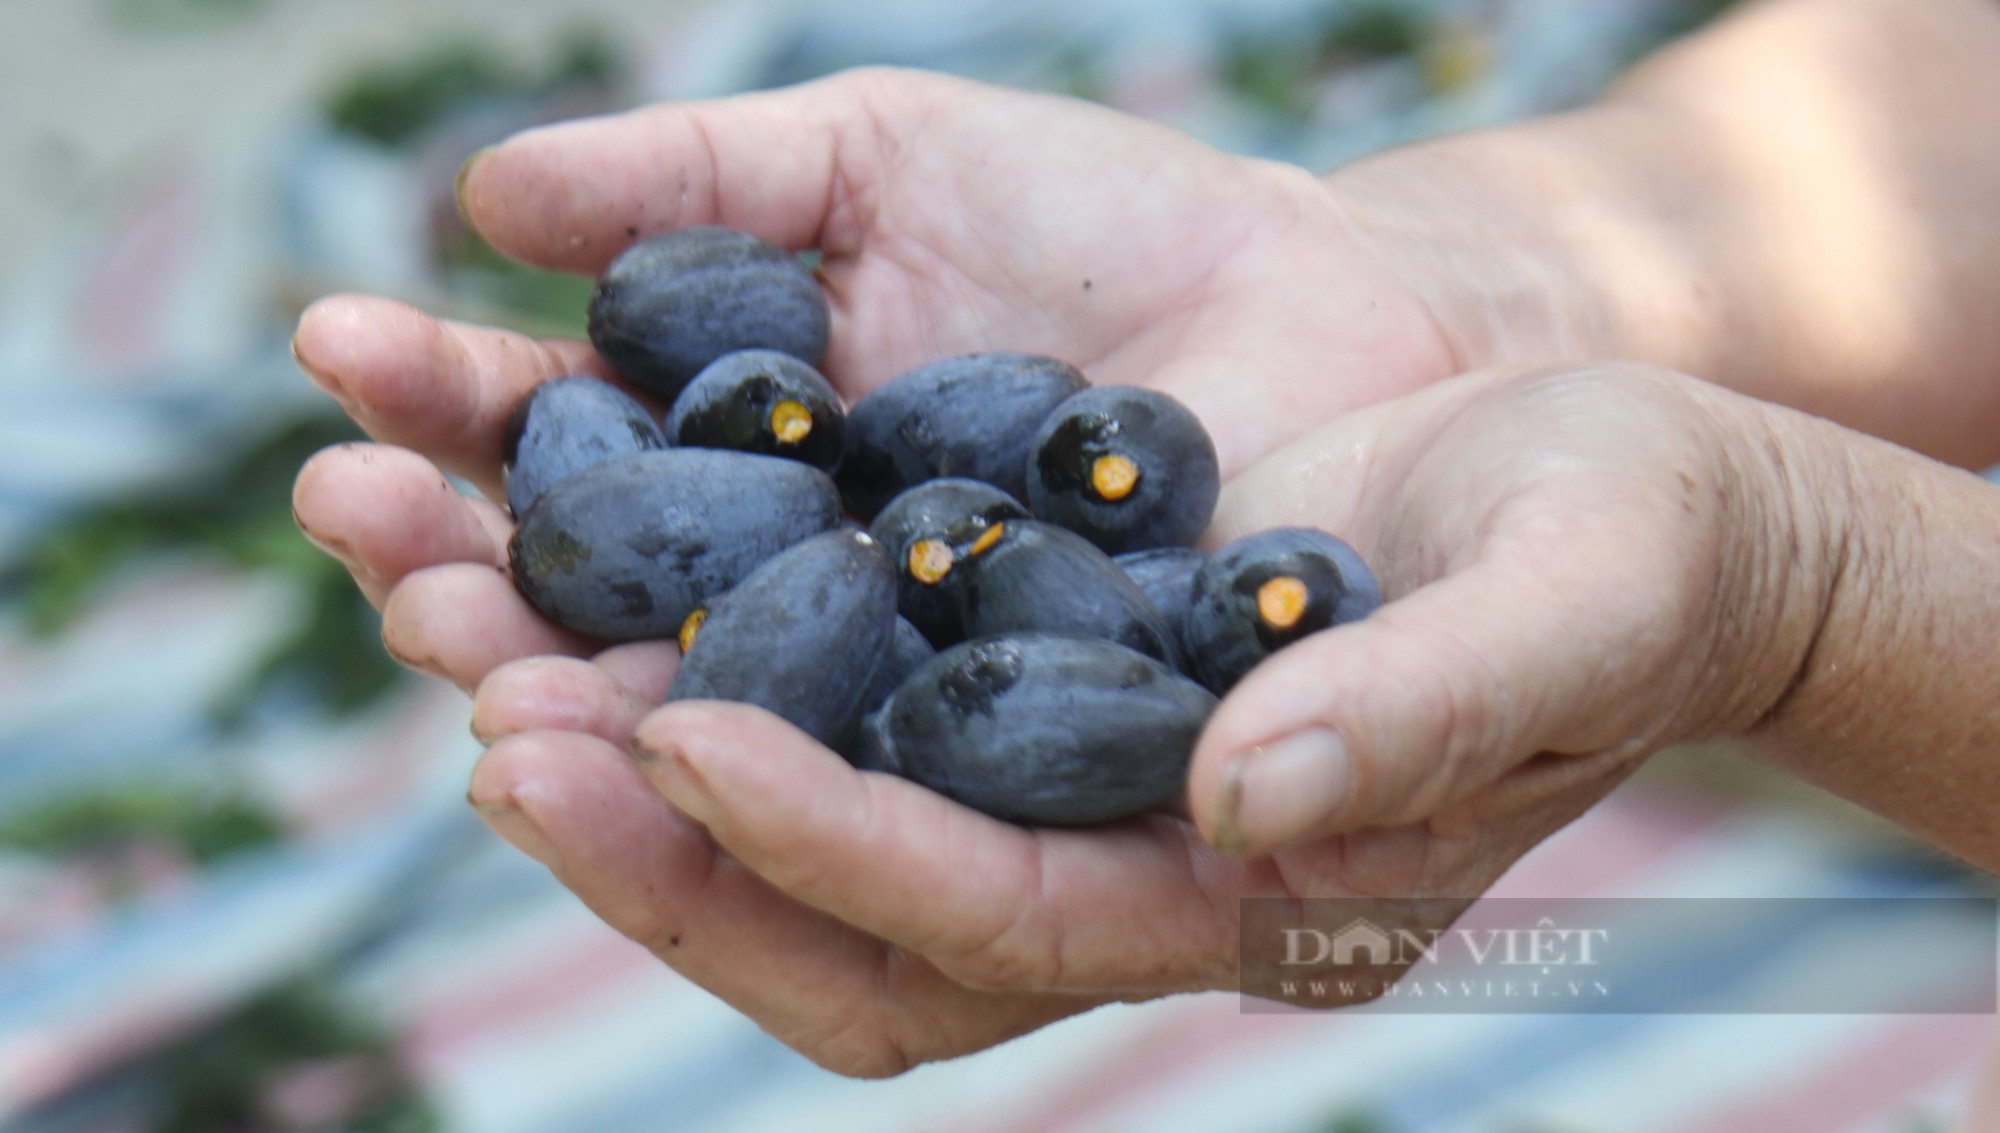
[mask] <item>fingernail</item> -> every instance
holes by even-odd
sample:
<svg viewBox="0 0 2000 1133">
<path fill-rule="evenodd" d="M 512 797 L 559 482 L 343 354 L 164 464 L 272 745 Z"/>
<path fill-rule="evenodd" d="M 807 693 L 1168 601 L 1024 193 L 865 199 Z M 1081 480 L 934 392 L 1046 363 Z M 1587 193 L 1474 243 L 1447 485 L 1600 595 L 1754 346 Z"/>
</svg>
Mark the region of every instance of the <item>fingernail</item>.
<svg viewBox="0 0 2000 1133">
<path fill-rule="evenodd" d="M 290 341 L 290 353 L 299 369 L 318 387 L 331 395 L 338 396 L 340 392 L 338 383 L 330 376 L 314 366 L 304 357 L 295 334 Z"/>
<path fill-rule="evenodd" d="M 1242 798 L 1243 771 L 1252 756 L 1247 755 L 1235 759 L 1225 766 L 1213 823 L 1214 830 L 1213 845 L 1222 853 L 1240 856 L 1247 851 L 1247 843 L 1238 824 Z"/>
<path fill-rule="evenodd" d="M 406 667 L 427 675 L 446 680 L 463 692 L 470 695 L 475 691 L 473 687 L 463 682 L 435 655 L 418 653 L 400 643 L 398 631 L 392 621 L 385 620 L 380 636 L 384 650 L 396 661 Z"/>
<path fill-rule="evenodd" d="M 1225 768 L 1215 825 L 1217 849 L 1237 854 L 1274 847 L 1303 834 L 1338 814 L 1346 804 L 1351 788 L 1351 769 L 1344 743 L 1336 733 L 1322 728 L 1310 728 L 1257 748 Z"/>
<path fill-rule="evenodd" d="M 712 793 L 706 781 L 684 751 L 670 741 L 662 740 L 647 741 L 635 738 L 628 750 L 649 780 L 674 807 L 698 823 L 707 825 L 716 809 Z"/>
<path fill-rule="evenodd" d="M 546 867 L 556 869 L 561 865 L 561 857 L 554 845 L 523 809 L 510 800 L 490 801 L 477 800 L 468 795 L 468 800 L 488 826 L 514 847 Z"/>
<path fill-rule="evenodd" d="M 454 200 L 459 215 L 468 228 L 476 228 L 471 218 L 466 192 L 469 179 L 474 167 L 484 158 L 499 147 L 487 146 L 475 151 L 461 165 L 454 179 Z"/>
<path fill-rule="evenodd" d="M 318 549 L 345 565 L 351 565 L 351 553 L 344 543 L 323 537 L 313 531 L 294 504 L 292 515 L 295 526 L 304 538 Z"/>
<path fill-rule="evenodd" d="M 296 365 L 316 387 L 336 401 L 343 410 L 353 415 L 357 408 L 356 404 L 349 396 L 339 381 L 330 374 L 316 367 L 307 360 L 302 353 L 295 334 L 290 343 L 290 351 Z"/>
</svg>

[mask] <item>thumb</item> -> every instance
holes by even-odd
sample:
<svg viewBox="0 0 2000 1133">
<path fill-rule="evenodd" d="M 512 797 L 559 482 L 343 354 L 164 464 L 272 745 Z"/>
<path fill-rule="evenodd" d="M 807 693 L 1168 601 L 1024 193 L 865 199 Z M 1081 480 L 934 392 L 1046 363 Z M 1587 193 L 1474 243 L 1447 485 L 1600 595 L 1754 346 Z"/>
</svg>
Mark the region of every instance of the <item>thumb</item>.
<svg viewBox="0 0 2000 1133">
<path fill-rule="evenodd" d="M 1249 854 L 1365 827 L 1405 825 L 1429 817 L 1546 750 L 1579 755 L 1629 745 L 1635 758 L 1673 713 L 1678 658 L 1660 619 L 1679 617 L 1669 604 L 1637 597 L 1584 570 L 1551 568 L 1546 556 L 1518 553 L 1518 544 L 1379 609 L 1367 619 L 1295 642 L 1257 667 L 1225 698 L 1200 739 L 1190 772 L 1190 806 L 1205 838 L 1223 850 Z"/>
</svg>

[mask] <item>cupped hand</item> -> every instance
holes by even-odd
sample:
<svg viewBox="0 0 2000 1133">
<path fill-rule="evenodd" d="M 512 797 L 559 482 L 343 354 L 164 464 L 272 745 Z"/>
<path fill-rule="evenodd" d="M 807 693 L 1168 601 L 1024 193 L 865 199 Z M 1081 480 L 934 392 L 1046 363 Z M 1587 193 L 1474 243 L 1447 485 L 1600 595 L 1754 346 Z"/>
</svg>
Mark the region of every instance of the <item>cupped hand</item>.
<svg viewBox="0 0 2000 1133">
<path fill-rule="evenodd" d="M 1756 404 L 1661 370 L 1610 368 L 1469 375 L 1327 424 L 1249 467 L 1226 488 L 1219 537 L 1288 523 L 1342 532 L 1377 566 L 1390 602 L 1366 620 L 1306 639 L 1254 669 L 1222 703 L 1195 752 L 1186 819 L 1162 813 L 1092 830 L 1022 830 L 887 775 L 858 772 L 778 719 L 751 707 L 693 702 L 654 709 L 673 669 L 671 646 L 623 646 L 596 664 L 558 657 L 500 667 L 478 691 L 474 727 L 493 742 L 473 778 L 472 797 L 498 831 L 541 859 L 599 915 L 811 1057 L 847 1073 L 880 1074 L 982 1048 L 1099 1003 L 1234 986 L 1246 975 L 1238 937 L 1242 897 L 1474 898 L 1530 847 L 1601 797 L 1652 751 L 1674 741 L 1746 731 L 1780 699 L 1810 642 L 1826 565 L 1793 548 L 1813 545 L 1814 519 L 1793 486 L 1807 471 L 1773 460 L 1785 422 Z"/>
<path fill-rule="evenodd" d="M 593 272 L 640 234 L 708 222 L 740 226 L 791 248 L 819 247 L 835 319 L 827 373 L 849 397 L 930 358 L 977 349 L 1039 350 L 1080 364 L 1093 381 L 1164 388 L 1204 417 L 1230 478 L 1216 535 L 1307 522 L 1350 537 L 1380 566 L 1392 606 L 1258 669 L 1222 707 L 1196 755 L 1186 820 L 1162 815 L 1094 831 L 1021 831 L 886 776 L 860 774 L 777 719 L 742 706 L 660 703 L 675 661 L 670 643 L 599 647 L 536 616 L 505 578 L 506 513 L 453 491 L 440 468 L 498 495 L 501 423 L 525 390 L 559 373 L 604 371 L 588 347 L 448 323 L 379 299 L 336 297 L 308 311 L 294 344 L 302 366 L 380 442 L 322 453 L 301 475 L 295 499 L 301 528 L 345 562 L 385 614 L 384 643 L 406 662 L 478 690 L 474 729 L 492 742 L 471 794 L 495 829 L 546 863 L 602 917 L 817 1060 L 852 1074 L 878 1074 L 979 1048 L 1103 1002 L 1234 985 L 1241 896 L 1475 896 L 1532 843 L 1595 800 L 1652 745 L 1723 726 L 1719 633 L 1762 616 L 1736 537 L 1771 522 L 1721 454 L 1739 445 L 1692 383 L 1647 374 L 1463 378 L 1349 417 L 1341 413 L 1428 385 L 1457 367 L 1432 310 L 1370 256 L 1345 205 L 1302 171 L 1220 155 L 1174 132 L 1080 104 L 899 72 L 864 72 L 782 92 L 651 110 L 523 134 L 472 163 L 462 185 L 467 215 L 499 249 L 540 266 Z"/>
</svg>

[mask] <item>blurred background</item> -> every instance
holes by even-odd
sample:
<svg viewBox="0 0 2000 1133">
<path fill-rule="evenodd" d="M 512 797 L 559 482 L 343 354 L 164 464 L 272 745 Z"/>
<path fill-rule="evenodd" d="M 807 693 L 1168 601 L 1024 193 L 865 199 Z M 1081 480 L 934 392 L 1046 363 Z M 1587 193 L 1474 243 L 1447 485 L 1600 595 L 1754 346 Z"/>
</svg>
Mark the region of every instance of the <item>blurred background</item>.
<svg viewBox="0 0 2000 1133">
<path fill-rule="evenodd" d="M 1394 142 L 1576 105 L 1649 48 L 1714 16 L 1727 0 L 881 0 L 804 4 L 730 0 L 0 0 L 0 973 L 0 1129 L 30 1133 L 361 1130 L 484 1133 L 830 1130 L 1590 1133 L 1609 1130 L 1914 1133 L 1945 1128 L 1986 1039 L 1987 1018 L 1248 1016 L 1225 994 L 1102 1010 L 985 1054 L 873 1084 L 826 1075 L 598 924 L 539 868 L 489 835 L 462 802 L 475 747 L 459 692 L 397 671 L 380 649 L 375 615 L 290 523 L 289 483 L 307 454 L 355 434 L 290 364 L 286 340 L 302 306 L 334 289 L 392 294 L 438 312 L 546 333 L 580 334 L 588 283 L 510 266 L 460 225 L 450 198 L 452 174 L 472 149 L 533 123 L 642 103 L 785 84 L 865 62 L 913 65 L 1090 98 L 1173 123 L 1223 148 L 1323 167 Z M 1781 782 L 1724 752 L 1675 752 L 1516 868 L 1499 891 L 1516 895 L 1867 895 L 1982 892 L 1981 882 L 1850 809 Z M 1775 941 L 1744 979 L 1777 978 L 1820 945 L 1809 937 Z"/>
</svg>

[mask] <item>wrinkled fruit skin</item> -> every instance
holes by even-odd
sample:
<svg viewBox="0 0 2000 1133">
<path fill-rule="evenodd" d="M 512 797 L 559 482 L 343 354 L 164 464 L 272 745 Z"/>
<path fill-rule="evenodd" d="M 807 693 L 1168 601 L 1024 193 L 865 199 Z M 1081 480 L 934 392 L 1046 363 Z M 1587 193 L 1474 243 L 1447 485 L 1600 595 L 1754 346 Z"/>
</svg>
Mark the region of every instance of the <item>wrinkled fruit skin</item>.
<svg viewBox="0 0 2000 1133">
<path fill-rule="evenodd" d="M 851 511 L 870 519 L 897 494 L 927 480 L 958 476 L 991 484 L 1024 501 L 1026 464 L 1036 429 L 1057 405 L 1086 386 L 1081 373 L 1067 363 L 1040 356 L 1002 352 L 961 356 L 932 363 L 895 378 L 857 402 L 848 416 L 846 451 L 840 469 L 840 484 Z"/>
<path fill-rule="evenodd" d="M 505 429 L 502 467 L 503 483 L 509 508 L 518 516 L 553 483 L 571 473 L 617 455 L 667 448 L 665 436 L 647 408 L 615 386 L 591 376 L 557 377 L 538 386 L 518 402 Z"/>
<path fill-rule="evenodd" d="M 841 459 L 846 414 L 834 389 L 812 366 L 779 350 L 743 350 L 722 356 L 703 369 L 681 392 L 667 416 L 665 434 L 675 445 L 727 449 L 790 458 L 830 471 Z M 774 424 L 774 414 L 785 401 L 809 413 L 809 425 L 798 425 L 804 436 L 787 440 Z"/>
<path fill-rule="evenodd" d="M 1218 694 L 1223 694 L 1266 656 L 1311 633 L 1364 618 L 1383 603 L 1379 583 L 1354 548 L 1327 532 L 1306 528 L 1279 528 L 1255 534 L 1225 546 L 1195 573 L 1193 603 L 1181 627 L 1181 638 L 1189 657 L 1192 675 Z M 1267 583 L 1280 578 L 1298 579 L 1307 598 L 1297 622 L 1288 628 L 1272 627 L 1259 616 L 1258 593 Z"/>
<path fill-rule="evenodd" d="M 1135 582 L 1091 542 L 1062 528 L 1031 520 L 1005 522 L 1003 535 L 985 552 L 969 556 L 955 568 L 962 626 L 968 638 L 1028 632 L 1041 632 L 1100 638 L 1141 653 L 1171 667 L 1179 664 L 1176 638 Z"/>
<path fill-rule="evenodd" d="M 834 531 L 804 540 L 766 560 L 732 589 L 713 600 L 665 698 L 670 702 L 693 699 L 723 700 L 756 705 L 781 716 L 823 744 L 838 749 L 851 745 L 871 683 L 871 666 L 856 661 L 884 657 L 896 624 L 894 575 L 886 552 L 864 532 Z"/>
<path fill-rule="evenodd" d="M 522 515 L 509 549 L 515 585 L 536 609 L 560 624 L 604 639 L 623 640 L 674 636 L 688 613 L 742 580 L 761 562 L 794 543 L 839 526 L 842 517 L 836 491 L 827 475 L 798 462 L 720 450 L 672 449 L 615 457 L 559 481 Z"/>
<path fill-rule="evenodd" d="M 934 645 L 942 649 L 965 638 L 958 609 L 957 584 L 952 574 L 929 584 L 910 573 L 910 550 L 919 540 L 944 540 L 950 535 L 975 537 L 993 523 L 1027 518 L 1027 511 L 1017 500 L 994 486 L 970 479 L 948 478 L 929 481 L 899 494 L 877 516 L 868 529 L 896 563 L 899 583 L 898 610 Z"/>
<path fill-rule="evenodd" d="M 661 234 L 635 243 L 617 258 L 598 279 L 588 309 L 588 334 L 593 345 L 621 376 L 671 402 L 701 369 L 727 353 L 755 348 L 778 350 L 815 366 L 824 354 L 830 329 L 828 302 L 813 276 L 794 256 L 747 233 L 721 227 L 699 227 Z"/>
<path fill-rule="evenodd" d="M 863 749 L 880 769 L 901 775 L 996 818 L 1025 825 L 1077 825 L 1110 821 L 1158 807 L 1180 791 L 1196 740 L 1216 701 L 1207 691 L 1154 660 L 1102 640 L 1030 634 L 976 640 L 945 650 L 919 669 L 864 726 Z"/>
<path fill-rule="evenodd" d="M 1166 547 L 1117 555 L 1113 560 L 1140 588 L 1158 612 L 1165 625 L 1177 635 L 1184 662 L 1190 654 L 1185 640 L 1179 638 L 1179 632 L 1193 603 L 1195 575 L 1211 556 L 1201 550 L 1187 547 Z"/>
<path fill-rule="evenodd" d="M 1112 555 L 1160 547 L 1192 545 L 1207 528 L 1220 495 L 1219 463 L 1213 442 L 1195 415 L 1172 397 L 1154 391 L 1128 387 L 1094 387 L 1069 397 L 1043 423 L 1034 437 L 1032 465 L 1027 470 L 1027 500 L 1036 517 L 1080 533 Z M 1102 496 L 1093 483 L 1093 467 L 1107 459 L 1127 462 L 1136 479 L 1119 485 L 1119 496 Z"/>
</svg>

